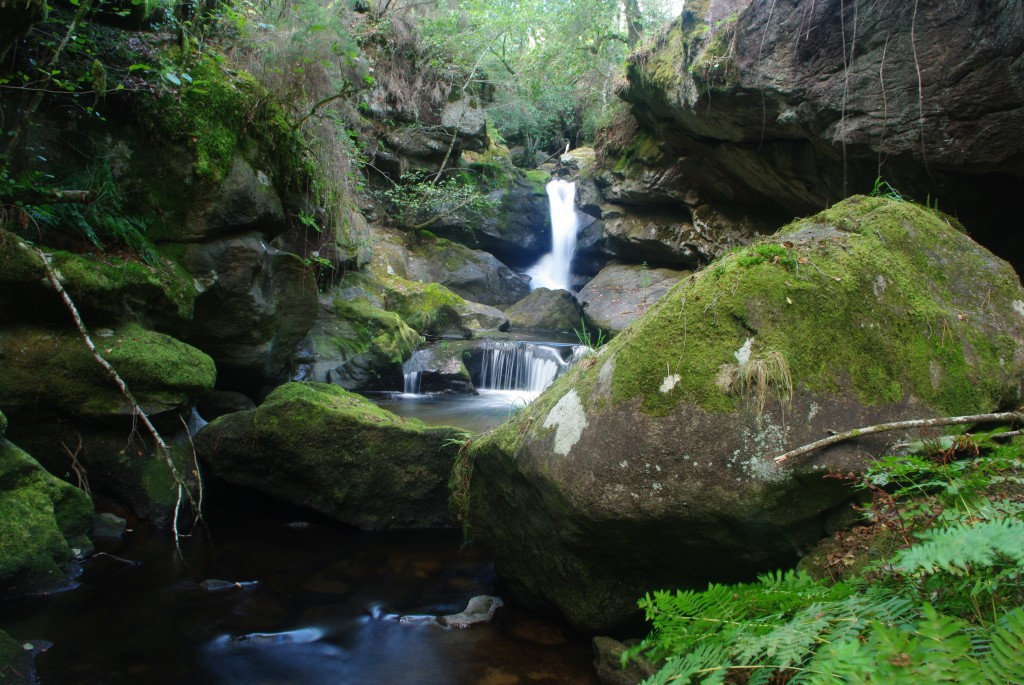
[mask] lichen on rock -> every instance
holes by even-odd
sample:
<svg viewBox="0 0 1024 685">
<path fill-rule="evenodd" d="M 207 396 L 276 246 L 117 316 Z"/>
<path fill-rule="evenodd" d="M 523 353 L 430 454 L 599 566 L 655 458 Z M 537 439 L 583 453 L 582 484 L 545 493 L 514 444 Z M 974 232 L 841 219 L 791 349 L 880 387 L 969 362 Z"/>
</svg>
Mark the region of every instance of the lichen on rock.
<svg viewBox="0 0 1024 685">
<path fill-rule="evenodd" d="M 880 198 L 854 197 L 814 216 L 791 223 L 774 236 L 736 250 L 675 286 L 650 310 L 605 346 L 591 364 L 579 364 L 515 417 L 472 443 L 471 528 L 487 547 L 518 600 L 540 607 L 554 605 L 577 627 L 590 631 L 611 630 L 636 617 L 632 598 L 657 587 L 742 580 L 768 569 L 791 564 L 822 537 L 830 512 L 844 505 L 851 493 L 838 481 L 822 478 L 828 469 L 855 470 L 908 435 L 863 436 L 830 447 L 782 468 L 771 457 L 835 431 L 894 420 L 989 411 L 1018 401 L 1024 370 L 1024 319 L 1014 306 L 1024 292 L 1012 268 L 973 242 L 951 218 L 917 205 Z M 583 427 L 579 434 L 563 431 L 569 424 Z"/>
</svg>

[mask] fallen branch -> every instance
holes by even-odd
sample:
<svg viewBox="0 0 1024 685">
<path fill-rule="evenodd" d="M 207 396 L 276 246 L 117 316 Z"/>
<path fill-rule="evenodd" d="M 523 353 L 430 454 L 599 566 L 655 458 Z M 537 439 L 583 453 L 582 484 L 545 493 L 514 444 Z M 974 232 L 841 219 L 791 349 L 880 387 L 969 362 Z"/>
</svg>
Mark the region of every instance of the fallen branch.
<svg viewBox="0 0 1024 685">
<path fill-rule="evenodd" d="M 36 246 L 29 247 L 40 259 L 49 281 L 60 296 L 71 314 L 78 332 L 98 364 L 118 387 L 123 397 L 131 404 L 134 414 L 139 417 L 154 440 L 157 453 L 167 464 L 177 485 L 177 498 L 175 508 L 173 530 L 176 546 L 181 554 L 180 540 L 181 536 L 178 526 L 179 512 L 183 503 L 183 498 L 186 494 L 195 511 L 196 502 L 171 457 L 169 447 L 132 394 L 125 382 L 118 373 L 99 353 L 74 303 L 60 282 L 49 261 L 49 257 Z"/>
<path fill-rule="evenodd" d="M 1024 413 L 1018 412 L 1001 412 L 961 416 L 900 421 L 873 425 L 836 434 L 802 446 L 774 458 L 775 464 L 781 464 L 792 458 L 797 457 L 833 444 L 861 436 L 894 430 L 987 422 L 999 422 L 1024 423 Z"/>
<path fill-rule="evenodd" d="M 0 200 L 5 204 L 12 204 L 17 203 L 29 205 L 56 204 L 81 203 L 89 203 L 94 200 L 95 194 L 89 190 L 34 189 L 26 188 L 21 188 L 13 194 L 0 196 Z"/>
</svg>

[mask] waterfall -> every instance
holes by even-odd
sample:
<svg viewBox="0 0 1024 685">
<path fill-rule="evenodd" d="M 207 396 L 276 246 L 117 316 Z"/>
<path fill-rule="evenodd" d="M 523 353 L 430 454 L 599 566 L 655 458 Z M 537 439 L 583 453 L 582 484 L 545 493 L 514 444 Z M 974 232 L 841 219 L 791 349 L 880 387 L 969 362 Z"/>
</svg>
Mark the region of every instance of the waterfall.
<svg viewBox="0 0 1024 685">
<path fill-rule="evenodd" d="M 404 371 L 403 394 L 420 394 L 421 371 Z"/>
<path fill-rule="evenodd" d="M 531 289 L 542 288 L 571 290 L 571 263 L 575 249 L 577 225 L 575 202 L 575 183 L 556 179 L 548 183 L 546 187 L 549 198 L 552 229 L 552 251 L 541 258 L 527 273 L 531 278 Z"/>
<path fill-rule="evenodd" d="M 535 344 L 519 341 L 497 341 L 489 344 L 483 352 L 479 383 L 479 387 L 486 389 L 505 390 L 520 390 L 538 394 L 544 390 L 568 364 L 563 358 L 558 349 L 552 346 Z"/>
</svg>

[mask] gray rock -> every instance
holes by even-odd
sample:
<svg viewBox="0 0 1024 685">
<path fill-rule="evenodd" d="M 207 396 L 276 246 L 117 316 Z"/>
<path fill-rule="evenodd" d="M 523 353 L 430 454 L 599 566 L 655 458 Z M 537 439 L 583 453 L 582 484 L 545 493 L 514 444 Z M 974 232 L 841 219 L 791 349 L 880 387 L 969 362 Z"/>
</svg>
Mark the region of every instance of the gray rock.
<svg viewBox="0 0 1024 685">
<path fill-rule="evenodd" d="M 593 326 L 613 335 L 620 332 L 657 302 L 670 288 L 692 272 L 617 263 L 607 265 L 579 292 L 578 299 L 585 309 L 586 317 Z"/>
<path fill-rule="evenodd" d="M 505 310 L 513 329 L 538 330 L 558 332 L 571 332 L 580 326 L 583 315 L 583 309 L 572 294 L 564 290 L 551 290 L 547 288 L 536 288 L 527 297 Z"/>
<path fill-rule="evenodd" d="M 527 280 L 514 272 L 489 253 L 446 240 L 426 240 L 415 242 L 410 248 L 407 262 L 406 277 L 411 280 L 440 283 L 467 300 L 491 306 L 509 305 L 523 298 L 530 291 Z"/>
<path fill-rule="evenodd" d="M 862 4 L 826 0 L 810 6 L 738 0 L 705 0 L 687 3 L 683 17 L 661 34 L 652 48 L 632 55 L 623 97 L 631 104 L 647 144 L 632 146 L 632 161 L 599 174 L 606 200 L 627 203 L 693 204 L 697 200 L 781 208 L 791 215 L 816 211 L 856 192 L 868 192 L 880 175 L 903 193 L 922 201 L 929 196 L 978 230 L 1015 222 L 1016 210 L 1006 208 L 1003 198 L 1024 188 L 1024 89 L 1005 85 L 1019 83 L 1024 67 L 1021 57 L 1022 17 L 1016 3 L 975 3 L 959 11 L 956 29 L 949 26 L 947 14 L 937 9 L 919 11 L 917 4 Z"/>
<path fill-rule="evenodd" d="M 491 596 L 477 596 L 470 599 L 465 610 L 457 614 L 439 617 L 437 622 L 444 626 L 456 628 L 466 628 L 479 623 L 488 623 L 492 621 L 497 610 L 505 604 L 500 598 Z"/>
<path fill-rule="evenodd" d="M 260 233 L 249 233 L 210 242 L 189 244 L 183 263 L 202 291 L 196 300 L 194 319 L 188 330 L 188 341 L 210 354 L 217 363 L 221 384 L 240 390 L 255 390 L 264 385 L 282 382 L 288 378 L 292 354 L 314 322 L 317 310 L 317 291 L 314 276 L 298 258 L 269 246 Z"/>
</svg>

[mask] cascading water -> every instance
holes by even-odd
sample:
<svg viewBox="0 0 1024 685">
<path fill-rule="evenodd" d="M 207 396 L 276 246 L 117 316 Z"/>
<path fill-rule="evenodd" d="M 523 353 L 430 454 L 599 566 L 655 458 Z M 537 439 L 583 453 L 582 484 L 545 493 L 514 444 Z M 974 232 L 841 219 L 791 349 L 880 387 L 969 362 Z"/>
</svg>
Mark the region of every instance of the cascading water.
<svg viewBox="0 0 1024 685">
<path fill-rule="evenodd" d="M 519 390 L 535 394 L 542 392 L 568 364 L 557 349 L 551 346 L 534 344 L 520 341 L 496 341 L 488 345 L 483 354 L 480 376 L 480 388 L 499 390 Z"/>
<path fill-rule="evenodd" d="M 546 187 L 549 198 L 552 227 L 552 251 L 541 258 L 527 273 L 531 278 L 531 289 L 542 288 L 571 290 L 571 264 L 576 244 L 577 221 L 576 217 L 575 200 L 576 187 L 574 182 L 555 179 L 548 183 Z"/>
</svg>

